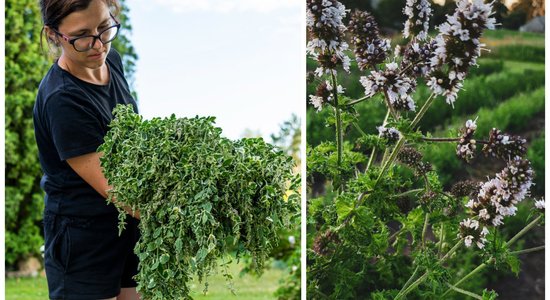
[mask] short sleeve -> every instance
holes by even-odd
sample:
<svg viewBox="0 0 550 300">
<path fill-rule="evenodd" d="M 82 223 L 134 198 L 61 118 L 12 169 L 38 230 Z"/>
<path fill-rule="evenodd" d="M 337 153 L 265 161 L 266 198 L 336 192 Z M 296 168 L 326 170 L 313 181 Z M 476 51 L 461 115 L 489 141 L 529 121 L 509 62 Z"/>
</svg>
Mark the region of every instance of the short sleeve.
<svg viewBox="0 0 550 300">
<path fill-rule="evenodd" d="M 116 68 L 118 72 L 120 72 L 124 77 L 124 69 L 122 59 L 119 53 L 112 47 L 111 48 L 107 57 L 111 62 L 111 65 Z"/>
<path fill-rule="evenodd" d="M 45 107 L 45 120 L 49 126 L 53 142 L 61 160 L 66 160 L 78 156 L 96 151 L 99 146 L 103 143 L 104 131 L 100 118 L 88 99 L 75 93 L 70 93 L 65 91 L 61 91 L 50 96 Z"/>
</svg>

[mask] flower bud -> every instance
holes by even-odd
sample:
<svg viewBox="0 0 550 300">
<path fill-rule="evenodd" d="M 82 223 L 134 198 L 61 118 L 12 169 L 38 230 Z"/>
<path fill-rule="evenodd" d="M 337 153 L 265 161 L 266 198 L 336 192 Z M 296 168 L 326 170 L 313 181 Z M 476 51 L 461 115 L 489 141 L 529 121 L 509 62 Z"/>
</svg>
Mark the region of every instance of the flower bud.
<svg viewBox="0 0 550 300">
<path fill-rule="evenodd" d="M 513 158 L 517 156 L 524 156 L 527 150 L 525 146 L 526 140 L 518 136 L 512 136 L 505 134 L 501 133 L 501 131 L 493 127 L 489 135 L 489 143 L 484 146 L 482 150 L 485 156 L 490 156 L 500 158 L 506 160 Z"/>
<path fill-rule="evenodd" d="M 352 14 L 351 19 L 349 23 L 348 28 L 353 36 L 352 41 L 355 46 L 354 54 L 355 54 L 359 69 L 363 70 L 381 63 L 386 59 L 389 50 L 391 46 L 389 40 L 381 39 L 379 35 L 378 26 L 374 18 L 368 12 L 364 12 L 356 9 Z"/>
</svg>

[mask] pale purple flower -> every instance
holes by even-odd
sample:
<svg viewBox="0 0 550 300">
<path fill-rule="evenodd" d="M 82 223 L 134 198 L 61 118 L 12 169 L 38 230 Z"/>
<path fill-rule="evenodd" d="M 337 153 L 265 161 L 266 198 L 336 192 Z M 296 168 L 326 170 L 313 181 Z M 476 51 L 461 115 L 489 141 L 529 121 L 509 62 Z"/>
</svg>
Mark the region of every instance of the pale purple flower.
<svg viewBox="0 0 550 300">
<path fill-rule="evenodd" d="M 395 142 L 400 139 L 401 133 L 396 128 L 390 127 L 379 126 L 377 128 L 379 132 L 379 137 L 384 138 L 385 138 L 390 142 Z"/>
<path fill-rule="evenodd" d="M 481 185 L 478 194 L 474 199 L 470 199 L 466 205 L 470 210 L 473 216 L 478 217 L 480 222 L 485 225 L 494 226 L 501 226 L 505 217 L 514 216 L 517 212 L 517 204 L 523 200 L 529 193 L 530 188 L 532 184 L 533 173 L 528 160 L 517 157 L 509 161 L 507 167 L 497 174 L 495 178 L 490 179 Z"/>
<path fill-rule="evenodd" d="M 534 204 L 535 204 L 535 208 L 539 209 L 540 210 L 545 210 L 545 200 L 543 199 L 539 200 L 536 200 Z"/>
<path fill-rule="evenodd" d="M 471 247 L 474 242 L 478 248 L 482 250 L 485 246 L 486 241 L 487 243 L 486 237 L 489 232 L 485 225 L 480 231 L 480 224 L 477 220 L 468 218 L 460 222 L 460 232 L 457 236 L 464 238 L 464 242 L 466 247 Z"/>
<path fill-rule="evenodd" d="M 414 101 L 410 95 L 414 90 L 415 84 L 411 78 L 399 74 L 398 65 L 394 62 L 386 64 L 385 71 L 372 71 L 369 76 L 360 76 L 360 82 L 365 89 L 365 95 L 370 98 L 379 92 L 385 92 L 391 105 L 398 109 L 410 111 L 415 109 Z"/>
<path fill-rule="evenodd" d="M 319 111 L 322 109 L 323 105 L 323 98 L 319 96 L 311 95 L 309 95 L 310 100 L 308 101 L 316 108 L 318 112 Z"/>
<path fill-rule="evenodd" d="M 306 46 L 306 52 L 319 62 L 319 66 L 314 73 L 319 77 L 325 74 L 336 73 L 336 68 L 339 64 L 349 73 L 350 58 L 343 52 L 348 49 L 348 45 L 344 39 L 344 32 L 346 29 L 342 21 L 346 14 L 345 6 L 336 0 L 308 0 L 306 3 L 307 8 L 306 17 L 306 23 L 309 31 L 312 37 Z"/>
<path fill-rule="evenodd" d="M 403 36 L 407 38 L 414 35 L 419 40 L 425 40 L 427 37 L 427 33 L 429 29 L 429 20 L 432 13 L 430 2 L 427 0 L 407 0 L 404 12 L 408 17 L 404 25 Z"/>
<path fill-rule="evenodd" d="M 477 118 L 474 120 L 468 120 L 465 125 L 465 127 L 461 128 L 460 132 L 461 136 L 457 147 L 456 153 L 458 157 L 468 162 L 475 156 L 476 144 L 475 140 L 473 138 L 475 131 L 477 128 L 476 122 Z"/>
<path fill-rule="evenodd" d="M 447 104 L 453 105 L 456 99 L 458 91 L 463 87 L 462 82 L 470 66 L 476 65 L 483 45 L 479 40 L 484 29 L 494 29 L 495 19 L 490 17 L 492 4 L 486 4 L 481 0 L 467 1 L 469 0 L 459 0 L 454 14 L 447 17 L 446 22 L 438 26 L 439 34 L 435 40 L 436 48 L 431 59 L 431 65 L 433 69 L 430 75 L 427 83 L 432 91 L 436 94 L 445 96 Z"/>
</svg>

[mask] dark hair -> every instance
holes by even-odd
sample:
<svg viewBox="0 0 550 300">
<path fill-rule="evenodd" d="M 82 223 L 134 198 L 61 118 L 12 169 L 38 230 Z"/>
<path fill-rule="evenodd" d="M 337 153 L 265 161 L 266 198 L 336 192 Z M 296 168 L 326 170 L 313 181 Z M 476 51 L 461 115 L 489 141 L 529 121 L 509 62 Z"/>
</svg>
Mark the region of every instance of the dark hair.
<svg viewBox="0 0 550 300">
<path fill-rule="evenodd" d="M 90 4 L 93 0 L 40 0 L 40 4 L 41 16 L 43 21 L 43 25 L 57 30 L 60 24 L 65 17 L 74 12 L 87 9 Z M 110 9 L 112 15 L 115 16 L 120 12 L 120 5 L 118 0 L 100 0 L 105 2 Z M 44 26 L 41 32 L 42 37 L 44 33 Z M 42 49 L 42 38 L 40 42 Z M 49 37 L 46 37 L 48 41 L 50 41 Z"/>
</svg>

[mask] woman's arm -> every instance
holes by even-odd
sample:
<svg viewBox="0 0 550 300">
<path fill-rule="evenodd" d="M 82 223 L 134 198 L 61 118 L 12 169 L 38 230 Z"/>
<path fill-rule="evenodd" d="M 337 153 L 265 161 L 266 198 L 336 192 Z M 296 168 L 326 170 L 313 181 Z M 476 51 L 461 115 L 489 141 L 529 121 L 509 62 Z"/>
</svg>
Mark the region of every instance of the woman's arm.
<svg viewBox="0 0 550 300">
<path fill-rule="evenodd" d="M 94 152 L 67 159 L 67 162 L 74 171 L 100 194 L 107 199 L 108 195 L 108 191 L 113 188 L 108 185 L 108 181 L 103 174 L 100 164 L 100 158 L 103 153 Z M 123 208 L 127 213 L 135 218 L 139 219 L 140 215 L 139 211 L 132 211 L 130 207 L 124 205 Z M 116 199 L 113 198 L 112 202 L 116 204 Z"/>
</svg>

